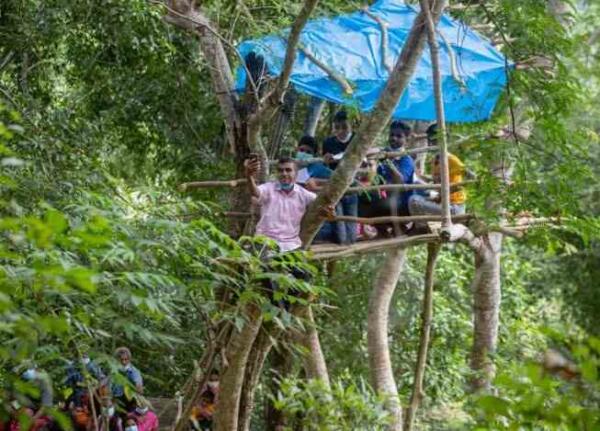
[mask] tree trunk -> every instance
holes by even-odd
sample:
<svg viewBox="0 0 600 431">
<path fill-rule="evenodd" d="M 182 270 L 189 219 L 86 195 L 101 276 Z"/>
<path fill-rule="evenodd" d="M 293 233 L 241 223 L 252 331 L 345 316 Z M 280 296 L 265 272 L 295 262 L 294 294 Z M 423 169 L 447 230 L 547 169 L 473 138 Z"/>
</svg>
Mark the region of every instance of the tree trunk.
<svg viewBox="0 0 600 431">
<path fill-rule="evenodd" d="M 475 256 L 475 275 L 472 283 L 473 301 L 474 327 L 473 342 L 471 358 L 471 368 L 476 373 L 471 382 L 472 389 L 477 391 L 489 389 L 495 374 L 495 366 L 491 357 L 496 352 L 498 331 L 500 305 L 501 301 L 500 264 L 501 250 L 503 235 L 499 233 L 489 233 L 484 239 L 483 244 Z"/>
<path fill-rule="evenodd" d="M 410 405 L 406 412 L 405 425 L 405 431 L 412 431 L 414 420 L 416 413 L 421 401 L 424 397 L 423 383 L 426 366 L 432 321 L 433 313 L 434 273 L 436 263 L 440 248 L 440 244 L 428 244 L 428 257 L 425 278 L 425 285 L 422 312 L 421 334 L 417 359 L 415 367 L 414 382 Z"/>
<path fill-rule="evenodd" d="M 226 370 L 222 375 L 220 381 L 220 390 L 218 406 L 215 412 L 214 419 L 214 427 L 215 431 L 238 431 L 238 424 L 240 401 L 243 383 L 249 354 L 261 326 L 262 320 L 261 311 L 259 307 L 253 304 L 246 305 L 246 322 L 241 330 L 233 333 L 227 347 L 228 362 L 228 366 Z"/>
<path fill-rule="evenodd" d="M 325 100 L 320 99 L 313 97 L 311 97 L 308 107 L 307 116 L 306 114 L 303 130 L 303 134 L 310 136 L 315 136 L 318 125 L 321 115 L 326 103 Z"/>
<path fill-rule="evenodd" d="M 267 357 L 273 346 L 274 340 L 281 331 L 277 331 L 277 334 L 272 334 L 263 327 L 263 330 L 260 332 L 255 341 L 248 359 L 242 391 L 240 403 L 240 407 L 238 427 L 238 431 L 249 431 L 252 412 L 254 408 L 254 402 L 255 390 L 261 375 L 264 364 Z"/>
<path fill-rule="evenodd" d="M 354 179 L 356 172 L 369 149 L 377 136 L 383 129 L 389 120 L 412 76 L 418 62 L 423 52 L 426 35 L 424 12 L 420 12 L 416 17 L 393 71 L 372 113 L 368 114 L 357 132 L 357 138 L 350 143 L 340 164 L 329 181 L 308 210 L 304 218 L 301 233 L 301 238 L 305 248 L 311 243 L 323 222 L 324 218 L 319 209 L 326 206 L 336 204 Z M 434 23 L 438 21 L 444 6 L 445 1 L 437 1 L 431 16 Z"/>
<path fill-rule="evenodd" d="M 308 379 L 319 379 L 329 387 L 330 381 L 326 363 L 321 347 L 319 338 L 312 310 L 309 306 L 300 305 L 295 313 L 300 317 L 305 319 L 305 330 L 302 332 L 298 331 L 295 338 L 307 351 L 304 361 L 305 370 Z"/>
<path fill-rule="evenodd" d="M 288 351 L 284 343 L 280 343 L 277 350 L 275 348 L 269 357 L 269 361 L 271 365 L 271 373 L 272 375 L 267 384 L 269 389 L 269 393 L 274 397 L 279 391 L 279 382 L 290 374 L 293 369 L 292 352 Z M 284 413 L 280 410 L 276 409 L 272 400 L 268 397 L 265 407 L 265 415 L 266 431 L 277 431 L 277 426 L 286 426 L 286 419 Z"/>
<path fill-rule="evenodd" d="M 388 320 L 390 303 L 405 261 L 406 249 L 398 248 L 389 252 L 386 259 L 378 273 L 369 299 L 368 316 L 368 343 L 369 363 L 373 386 L 376 392 L 387 397 L 386 408 L 392 417 L 392 421 L 389 430 L 394 431 L 402 431 L 402 409 L 393 373 L 388 344 Z"/>
</svg>

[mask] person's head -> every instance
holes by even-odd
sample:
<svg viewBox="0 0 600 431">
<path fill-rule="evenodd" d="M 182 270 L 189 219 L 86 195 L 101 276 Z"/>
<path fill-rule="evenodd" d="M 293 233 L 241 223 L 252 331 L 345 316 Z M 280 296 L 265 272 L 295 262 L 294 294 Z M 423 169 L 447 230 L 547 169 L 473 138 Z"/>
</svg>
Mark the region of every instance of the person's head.
<svg viewBox="0 0 600 431">
<path fill-rule="evenodd" d="M 333 126 L 333 132 L 336 138 L 342 142 L 346 142 L 350 137 L 352 133 L 352 127 L 346 111 L 342 110 L 336 113 L 334 117 Z"/>
<path fill-rule="evenodd" d="M 434 123 L 430 125 L 426 131 L 427 138 L 428 144 L 429 145 L 434 146 L 432 145 L 437 145 L 437 141 L 438 129 L 437 123 Z"/>
<path fill-rule="evenodd" d="M 131 354 L 130 350 L 126 347 L 120 347 L 115 350 L 115 356 L 116 358 L 120 363 L 123 367 L 127 367 L 131 362 Z"/>
<path fill-rule="evenodd" d="M 401 121 L 393 121 L 390 126 L 389 144 L 392 149 L 397 149 L 401 148 L 406 145 L 411 134 L 411 127 L 407 124 Z"/>
<path fill-rule="evenodd" d="M 138 422 L 136 418 L 132 415 L 129 415 L 125 420 L 125 426 L 124 431 L 138 431 Z"/>
<path fill-rule="evenodd" d="M 112 417 L 115 413 L 115 408 L 113 404 L 112 399 L 109 397 L 102 397 L 101 400 L 101 411 L 104 416 L 108 417 Z"/>
<path fill-rule="evenodd" d="M 36 365 L 32 363 L 28 363 L 26 366 L 25 370 L 21 373 L 21 378 L 26 381 L 30 381 L 34 380 L 39 377 L 39 370 Z"/>
<path fill-rule="evenodd" d="M 219 375 L 218 371 L 214 370 L 210 373 L 207 383 L 207 385 L 211 390 L 216 391 L 219 389 Z"/>
<path fill-rule="evenodd" d="M 278 180 L 280 185 L 283 190 L 288 191 L 292 189 L 295 182 L 297 173 L 297 169 L 296 162 L 292 159 L 288 157 L 284 157 L 279 159 L 277 166 L 277 172 Z"/>
<path fill-rule="evenodd" d="M 316 151 L 316 141 L 314 137 L 306 135 L 301 138 L 298 143 L 296 156 L 295 158 L 299 160 L 307 159 L 313 157 Z"/>
</svg>

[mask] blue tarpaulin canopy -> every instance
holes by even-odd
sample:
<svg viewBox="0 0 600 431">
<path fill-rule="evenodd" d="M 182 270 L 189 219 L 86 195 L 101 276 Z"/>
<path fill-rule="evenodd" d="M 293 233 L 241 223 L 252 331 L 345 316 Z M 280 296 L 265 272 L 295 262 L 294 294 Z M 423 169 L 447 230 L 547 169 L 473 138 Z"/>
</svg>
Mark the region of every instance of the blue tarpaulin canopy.
<svg viewBox="0 0 600 431">
<path fill-rule="evenodd" d="M 336 103 L 353 106 L 364 112 L 372 111 L 386 83 L 389 73 L 384 64 L 381 50 L 382 34 L 380 24 L 362 10 L 354 13 L 309 21 L 302 32 L 300 42 L 303 48 L 345 78 L 353 88 L 352 94 L 345 94 L 342 86 L 299 50 L 291 77 L 291 82 L 297 91 Z M 441 69 L 446 118 L 450 122 L 472 122 L 485 120 L 489 118 L 506 83 L 506 66 L 511 64 L 484 38 L 463 24 L 443 15 L 438 26 Z M 432 74 L 429 52 L 427 48 L 417 66 L 416 70 L 393 115 L 397 119 L 432 121 L 436 119 L 434 102 Z M 414 7 L 405 4 L 399 0 L 381 0 L 369 8 L 370 12 L 380 18 L 388 27 L 388 64 L 394 65 L 418 12 Z M 285 57 L 288 29 L 279 34 L 242 42 L 238 47 L 239 53 L 244 57 L 252 51 L 265 57 L 270 75 L 280 75 Z M 246 76 L 244 68 L 239 67 L 237 73 L 236 89 L 243 92 Z"/>
</svg>

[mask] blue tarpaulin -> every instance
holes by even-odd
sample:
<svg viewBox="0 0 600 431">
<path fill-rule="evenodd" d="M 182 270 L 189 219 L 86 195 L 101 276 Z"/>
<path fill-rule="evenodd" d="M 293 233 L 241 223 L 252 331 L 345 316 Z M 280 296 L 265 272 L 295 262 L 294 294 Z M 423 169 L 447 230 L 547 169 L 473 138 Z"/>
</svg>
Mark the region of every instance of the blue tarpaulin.
<svg viewBox="0 0 600 431">
<path fill-rule="evenodd" d="M 381 48 L 382 38 L 381 25 L 362 11 L 349 14 L 330 18 L 315 19 L 308 22 L 301 34 L 301 45 L 318 59 L 343 76 L 353 88 L 352 94 L 345 94 L 340 84 L 299 51 L 291 74 L 291 82 L 297 91 L 336 103 L 353 106 L 364 112 L 372 111 L 389 75 L 383 61 Z M 450 122 L 472 122 L 485 120 L 489 118 L 506 83 L 506 66 L 513 66 L 487 40 L 465 25 L 444 15 L 438 26 L 441 69 L 446 118 Z M 428 48 L 417 64 L 416 70 L 393 115 L 397 119 L 432 121 L 436 120 L 433 92 L 432 71 Z M 388 26 L 388 64 L 394 65 L 419 10 L 398 0 L 381 0 L 369 8 L 370 12 L 381 18 Z M 270 74 L 276 76 L 281 73 L 285 56 L 287 29 L 278 34 L 243 42 L 237 48 L 243 57 L 252 51 L 265 57 Z M 237 91 L 243 91 L 246 77 L 244 69 L 240 67 L 237 71 Z"/>
</svg>

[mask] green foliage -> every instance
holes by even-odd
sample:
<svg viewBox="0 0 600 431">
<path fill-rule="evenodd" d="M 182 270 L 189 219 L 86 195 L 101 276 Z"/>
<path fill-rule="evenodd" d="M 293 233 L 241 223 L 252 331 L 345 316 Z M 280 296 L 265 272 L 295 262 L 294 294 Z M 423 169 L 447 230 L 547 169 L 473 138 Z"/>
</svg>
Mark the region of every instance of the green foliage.
<svg viewBox="0 0 600 431">
<path fill-rule="evenodd" d="M 600 428 L 600 382 L 598 378 L 598 368 L 600 364 L 600 341 L 596 338 L 592 337 L 584 341 L 571 342 L 570 351 L 575 360 L 575 375 L 565 374 L 560 372 L 552 373 L 539 363 L 531 361 L 524 364 L 517 364 L 509 367 L 497 377 L 495 382 L 500 395 L 485 395 L 476 399 L 476 413 L 479 417 L 479 426 L 473 428 L 479 430 L 511 430 L 515 429 L 534 430 L 594 430 Z"/>
<path fill-rule="evenodd" d="M 285 413 L 289 417 L 295 418 L 294 422 L 304 430 L 309 431 L 330 431 L 354 429 L 385 430 L 389 422 L 389 415 L 383 408 L 384 400 L 374 395 L 368 388 L 364 381 L 353 378 L 350 382 L 338 381 L 329 389 L 319 380 L 304 381 L 293 379 L 287 379 L 281 382 L 281 389 L 274 400 L 274 406 Z M 289 427 L 285 429 L 293 429 Z"/>
</svg>

